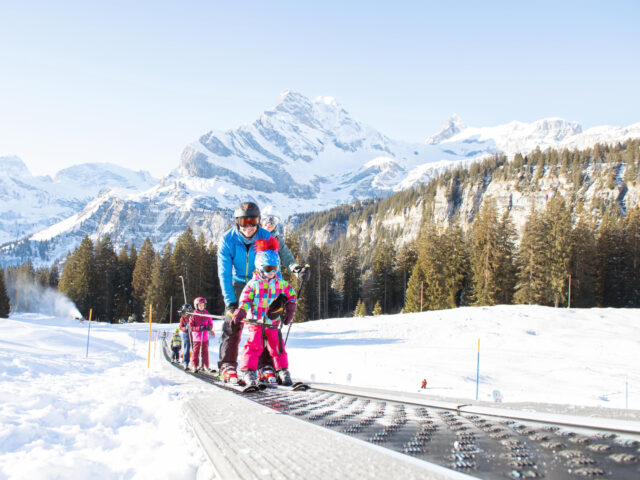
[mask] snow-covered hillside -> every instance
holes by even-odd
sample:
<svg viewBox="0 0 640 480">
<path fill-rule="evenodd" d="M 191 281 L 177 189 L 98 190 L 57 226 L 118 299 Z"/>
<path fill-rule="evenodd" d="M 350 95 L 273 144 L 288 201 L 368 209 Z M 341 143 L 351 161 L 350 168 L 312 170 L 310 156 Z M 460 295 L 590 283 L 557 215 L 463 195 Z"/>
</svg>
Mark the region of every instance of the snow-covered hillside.
<svg viewBox="0 0 640 480">
<path fill-rule="evenodd" d="M 474 403 L 478 342 L 480 338 L 479 400 L 492 401 L 493 391 L 499 389 L 506 407 L 515 402 L 527 402 L 527 409 L 578 414 L 590 407 L 590 415 L 637 419 L 640 406 L 640 366 L 636 358 L 640 347 L 636 324 L 640 311 L 631 309 L 559 309 L 531 306 L 495 306 L 376 317 L 334 319 L 293 325 L 287 346 L 293 376 L 307 380 L 419 393 L 430 399 L 454 398 L 463 403 Z M 148 324 L 112 325 L 92 322 L 87 356 L 88 322 L 79 323 L 71 318 L 78 313 L 70 306 L 66 314 L 59 309 L 57 317 L 22 313 L 0 321 L 0 478 L 194 478 L 207 464 L 197 442 L 186 426 L 182 406 L 186 400 L 213 387 L 170 367 L 162 357 L 156 343 L 152 343 L 150 368 L 147 368 Z M 209 347 L 212 365 L 217 361 L 217 340 L 212 340 Z M 167 324 L 153 326 L 153 333 L 176 328 Z M 421 379 L 428 380 L 428 389 L 420 390 Z"/>
</svg>

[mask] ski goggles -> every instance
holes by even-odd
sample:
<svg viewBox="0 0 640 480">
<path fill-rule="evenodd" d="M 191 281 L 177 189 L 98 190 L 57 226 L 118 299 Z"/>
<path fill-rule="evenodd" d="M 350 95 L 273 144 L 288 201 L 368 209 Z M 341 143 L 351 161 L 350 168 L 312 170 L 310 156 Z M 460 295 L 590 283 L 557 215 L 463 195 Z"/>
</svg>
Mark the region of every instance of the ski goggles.
<svg viewBox="0 0 640 480">
<path fill-rule="evenodd" d="M 249 226 L 257 226 L 259 223 L 259 218 L 257 217 L 241 217 L 236 219 L 237 224 L 242 227 Z"/>
<path fill-rule="evenodd" d="M 263 218 L 262 223 L 265 224 L 269 223 L 275 226 L 276 226 L 280 223 L 280 219 L 278 216 L 274 215 L 268 215 L 264 217 Z"/>
<path fill-rule="evenodd" d="M 266 273 L 277 272 L 279 268 L 279 266 L 275 265 L 268 265 L 263 267 L 263 271 Z"/>
</svg>

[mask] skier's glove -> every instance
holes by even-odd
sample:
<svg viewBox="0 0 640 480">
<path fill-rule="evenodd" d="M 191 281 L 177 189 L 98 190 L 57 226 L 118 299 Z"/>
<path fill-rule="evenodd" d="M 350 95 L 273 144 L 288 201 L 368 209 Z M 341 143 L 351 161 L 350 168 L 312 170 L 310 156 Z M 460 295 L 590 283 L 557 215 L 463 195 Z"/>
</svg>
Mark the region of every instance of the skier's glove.
<svg viewBox="0 0 640 480">
<path fill-rule="evenodd" d="M 236 309 L 239 307 L 238 302 L 233 302 L 227 306 L 226 309 L 226 315 L 230 317 L 233 317 L 234 314 Z"/>
<path fill-rule="evenodd" d="M 286 304 L 285 308 L 285 312 L 283 316 L 283 321 L 285 325 L 289 325 L 292 321 L 297 307 L 297 304 L 293 302 L 290 302 Z"/>
<path fill-rule="evenodd" d="M 304 281 L 308 281 L 311 273 L 309 265 L 294 265 L 291 270 L 296 275 L 299 280 Z"/>
<path fill-rule="evenodd" d="M 232 324 L 234 325 L 238 325 L 245 319 L 247 314 L 246 310 L 239 308 L 237 308 L 234 313 L 233 315 Z"/>
</svg>

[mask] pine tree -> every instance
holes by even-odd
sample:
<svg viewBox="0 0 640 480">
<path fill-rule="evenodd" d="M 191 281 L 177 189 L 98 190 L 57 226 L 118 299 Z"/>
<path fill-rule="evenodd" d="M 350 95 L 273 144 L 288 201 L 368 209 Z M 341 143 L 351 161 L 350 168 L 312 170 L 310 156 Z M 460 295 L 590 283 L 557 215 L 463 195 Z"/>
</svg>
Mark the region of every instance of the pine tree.
<svg viewBox="0 0 640 480">
<path fill-rule="evenodd" d="M 627 262 L 627 273 L 625 276 L 626 305 L 632 307 L 636 307 L 640 306 L 640 207 L 637 205 L 627 213 L 624 226 L 625 234 L 625 247 Z"/>
<path fill-rule="evenodd" d="M 133 291 L 132 282 L 133 270 L 135 267 L 135 263 L 130 256 L 128 247 L 125 245 L 117 256 L 117 270 L 115 286 L 115 295 L 114 302 L 115 314 L 118 319 L 126 319 L 132 313 L 133 297 Z M 132 246 L 134 253 L 135 248 Z"/>
<path fill-rule="evenodd" d="M 6 285 L 8 294 L 13 301 L 13 311 L 31 311 L 31 304 L 39 299 L 33 297 L 32 291 L 28 286 L 36 282 L 36 273 L 30 260 L 16 267 L 8 267 L 5 274 L 7 282 Z"/>
<path fill-rule="evenodd" d="M 404 311 L 408 313 L 413 312 L 419 312 L 424 310 L 423 305 L 423 296 L 425 277 L 424 273 L 419 262 L 415 264 L 415 265 L 409 280 L 406 293 L 406 299 Z"/>
<path fill-rule="evenodd" d="M 396 302 L 394 306 L 395 310 L 406 308 L 406 294 L 408 287 L 408 283 L 418 258 L 418 252 L 415 242 L 409 242 L 402 248 L 397 251 L 395 262 L 396 266 L 395 273 L 395 281 L 394 281 L 396 288 L 395 292 Z"/>
<path fill-rule="evenodd" d="M 515 245 L 517 234 L 515 227 L 510 217 L 509 211 L 505 210 L 498 225 L 499 237 L 500 260 L 501 260 L 497 278 L 498 286 L 498 293 L 496 299 L 499 304 L 512 304 L 517 278 L 517 271 L 516 262 L 517 250 Z"/>
<path fill-rule="evenodd" d="M 625 247 L 624 229 L 621 221 L 615 213 L 607 210 L 598 231 L 597 246 L 597 272 L 596 295 L 596 305 L 602 307 L 624 307 L 626 294 L 624 277 L 627 271 L 627 261 Z"/>
<path fill-rule="evenodd" d="M 548 202 L 544 217 L 546 237 L 548 248 L 547 252 L 549 285 L 553 303 L 556 308 L 562 304 L 566 305 L 568 280 L 570 273 L 570 241 L 572 221 L 570 211 L 566 206 L 564 198 L 560 195 L 557 195 Z"/>
<path fill-rule="evenodd" d="M 169 296 L 175 300 L 174 304 L 177 306 L 184 301 L 181 276 L 183 277 L 188 303 L 192 303 L 194 298 L 198 296 L 206 296 L 206 290 L 207 284 L 205 272 L 201 267 L 206 253 L 204 243 L 199 249 L 191 229 L 189 226 L 177 240 L 171 258 L 172 272 L 175 279 L 175 283 Z"/>
<path fill-rule="evenodd" d="M 549 305 L 553 299 L 548 282 L 548 270 L 547 259 L 548 251 L 546 241 L 547 237 L 546 228 L 541 214 L 532 209 L 530 214 L 525 224 L 520 246 L 517 278 L 518 282 L 514 298 L 514 302 L 522 304 L 530 304 Z"/>
<path fill-rule="evenodd" d="M 77 249 L 68 256 L 59 282 L 58 289 L 73 301 L 83 317 L 88 318 L 91 309 L 95 308 L 97 295 L 96 276 L 96 267 L 94 253 L 93 242 L 86 235 Z"/>
<path fill-rule="evenodd" d="M 304 322 L 309 319 L 310 311 L 310 301 L 309 299 L 311 287 L 308 282 L 302 284 L 294 275 L 286 269 L 283 272 L 283 276 L 293 287 L 297 296 L 297 307 L 293 322 Z M 306 263 L 302 260 L 301 253 L 300 241 L 296 232 L 289 232 L 284 237 L 284 242 L 287 246 L 295 258 L 300 263 Z M 314 276 L 314 271 L 312 267 L 310 275 Z"/>
<path fill-rule="evenodd" d="M 47 283 L 47 285 L 53 288 L 57 289 L 57 288 L 59 281 L 59 265 L 57 261 L 55 261 L 51 266 L 49 270 L 49 275 Z"/>
<path fill-rule="evenodd" d="M 340 284 L 340 288 L 342 295 L 342 311 L 345 315 L 354 311 L 360 299 L 361 277 L 357 253 L 355 249 L 351 247 L 340 260 L 340 273 L 341 277 Z"/>
<path fill-rule="evenodd" d="M 155 257 L 152 270 L 151 282 L 147 288 L 144 317 L 144 321 L 149 321 L 150 306 L 153 306 L 152 321 L 156 323 L 163 323 L 168 322 L 169 316 L 170 298 L 174 288 L 175 282 L 172 268 L 171 255 L 171 246 L 168 242 L 161 253 Z"/>
<path fill-rule="evenodd" d="M 115 318 L 116 312 L 114 301 L 116 294 L 118 279 L 118 260 L 110 239 L 107 235 L 102 241 L 98 241 L 95 247 L 95 268 L 96 276 L 95 280 L 96 290 L 96 299 L 94 313 L 95 319 L 110 322 Z"/>
<path fill-rule="evenodd" d="M 331 261 L 327 246 L 321 248 L 314 245 L 310 249 L 308 253 L 307 263 L 311 268 L 311 275 L 306 288 L 309 300 L 309 318 L 314 319 L 329 318 L 329 306 L 332 302 L 332 294 L 331 286 L 333 279 L 333 273 L 330 261 Z"/>
<path fill-rule="evenodd" d="M 134 270 L 132 276 L 133 298 L 133 310 L 136 320 L 142 320 L 146 301 L 147 289 L 150 284 L 155 254 L 154 249 L 149 238 L 146 238 L 136 259 Z"/>
<path fill-rule="evenodd" d="M 453 308 L 466 302 L 466 292 L 468 285 L 469 257 L 461 228 L 457 225 L 452 225 L 441 234 L 433 223 L 428 223 L 423 229 L 423 234 L 418 243 L 418 261 L 410 280 L 407 292 L 407 304 L 405 310 L 409 312 L 414 311 Z"/>
<path fill-rule="evenodd" d="M 419 240 L 419 256 L 418 261 L 420 265 L 420 269 L 424 276 L 424 280 L 421 290 L 421 300 L 422 310 L 432 310 L 444 308 L 447 302 L 447 295 L 445 290 L 444 267 L 446 260 L 443 255 L 442 235 L 438 231 L 433 223 L 425 231 L 425 235 Z"/>
<path fill-rule="evenodd" d="M 375 305 L 372 314 L 375 316 L 381 315 L 383 312 L 380 300 L 378 300 Z"/>
<path fill-rule="evenodd" d="M 380 302 L 383 313 L 389 313 L 394 302 L 393 294 L 394 290 L 394 265 L 393 263 L 395 254 L 393 244 L 388 241 L 384 240 L 379 242 L 374 251 L 372 270 L 372 276 L 371 297 L 375 303 Z"/>
<path fill-rule="evenodd" d="M 593 223 L 583 215 L 579 219 L 571 233 L 570 276 L 571 274 L 571 295 L 570 302 L 571 306 L 579 308 L 586 308 L 595 306 L 596 266 L 596 229 Z"/>
<path fill-rule="evenodd" d="M 444 264 L 444 284 L 447 300 L 445 304 L 442 308 L 454 308 L 467 304 L 470 279 L 469 271 L 470 271 L 468 250 L 463 231 L 459 224 L 453 224 L 448 227 L 442 236 L 443 244 L 443 255 L 446 260 Z"/>
<path fill-rule="evenodd" d="M 0 318 L 9 318 L 11 308 L 10 303 L 10 299 L 7 293 L 5 282 L 5 277 L 4 270 L 0 267 Z"/>
<path fill-rule="evenodd" d="M 359 317 L 363 317 L 367 315 L 366 308 L 366 307 L 363 300 L 359 299 L 355 309 L 354 316 Z"/>
<path fill-rule="evenodd" d="M 222 313 L 224 310 L 224 303 L 218 277 L 217 260 L 217 245 L 210 241 L 208 245 L 205 244 L 204 234 L 201 234 L 198 241 L 197 248 L 196 274 L 200 280 L 196 286 L 202 289 L 208 301 L 208 311 L 215 313 Z"/>
<path fill-rule="evenodd" d="M 495 202 L 492 198 L 487 198 L 472 226 L 470 238 L 470 263 L 472 275 L 473 297 L 476 305 L 495 305 L 499 303 L 501 295 L 500 288 L 500 275 L 503 264 L 501 238 L 501 233 L 499 229 Z"/>
</svg>

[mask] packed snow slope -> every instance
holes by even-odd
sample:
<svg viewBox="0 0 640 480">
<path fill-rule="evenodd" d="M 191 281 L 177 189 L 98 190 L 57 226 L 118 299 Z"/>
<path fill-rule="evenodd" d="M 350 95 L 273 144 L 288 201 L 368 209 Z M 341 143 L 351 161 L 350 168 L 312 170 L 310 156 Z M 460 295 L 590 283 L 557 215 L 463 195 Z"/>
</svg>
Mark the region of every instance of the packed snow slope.
<svg viewBox="0 0 640 480">
<path fill-rule="evenodd" d="M 210 468 L 185 422 L 181 407 L 185 400 L 212 387 L 168 365 L 155 342 L 148 344 L 148 324 L 110 325 L 77 321 L 70 314 L 54 316 L 19 313 L 0 321 L 0 478 L 18 479 L 61 478 L 150 478 L 165 479 L 207 477 Z M 294 378 L 421 393 L 427 398 L 446 396 L 467 403 L 474 401 L 478 344 L 480 338 L 479 400 L 491 400 L 493 390 L 499 390 L 505 402 L 541 402 L 564 405 L 626 408 L 625 381 L 629 380 L 628 409 L 640 409 L 640 378 L 638 322 L 640 311 L 631 309 L 557 309 L 533 306 L 495 306 L 374 317 L 334 319 L 293 325 L 287 346 Z M 210 342 L 211 365 L 216 363 L 220 322 L 215 322 L 217 337 Z M 164 330 L 170 333 L 176 325 L 152 325 L 152 337 Z M 423 377 L 429 382 L 426 391 L 419 388 Z M 146 360 L 151 351 L 149 369 Z"/>
</svg>

